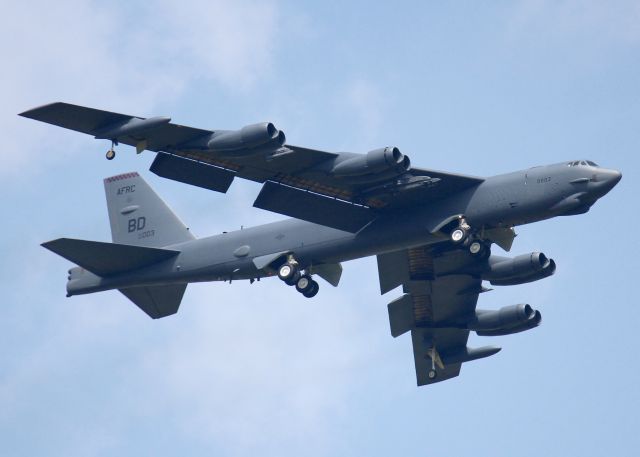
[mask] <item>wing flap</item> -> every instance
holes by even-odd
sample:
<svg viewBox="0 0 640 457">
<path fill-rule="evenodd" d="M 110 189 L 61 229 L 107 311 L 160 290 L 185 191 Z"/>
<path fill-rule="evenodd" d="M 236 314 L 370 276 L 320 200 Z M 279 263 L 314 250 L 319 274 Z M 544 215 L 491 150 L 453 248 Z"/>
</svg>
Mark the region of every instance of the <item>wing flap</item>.
<svg viewBox="0 0 640 457">
<path fill-rule="evenodd" d="M 153 173 L 161 177 L 219 192 L 226 193 L 235 178 L 235 172 L 211 165 L 183 158 L 170 154 L 158 153 L 150 168 Z"/>
<path fill-rule="evenodd" d="M 400 250 L 378 255 L 377 259 L 379 282 L 381 294 L 384 294 L 403 284 L 409 277 L 409 263 L 407 257 L 407 250 Z"/>
<path fill-rule="evenodd" d="M 388 311 L 391 333 L 394 338 L 399 336 L 411 330 L 416 326 L 414 314 L 413 300 L 410 294 L 405 294 L 388 304 Z"/>
<path fill-rule="evenodd" d="M 281 184 L 268 180 L 264 185 L 253 206 L 259 208 L 318 224 L 353 233 L 357 232 L 370 222 L 375 219 L 376 215 L 370 208 L 345 201 Z"/>
</svg>

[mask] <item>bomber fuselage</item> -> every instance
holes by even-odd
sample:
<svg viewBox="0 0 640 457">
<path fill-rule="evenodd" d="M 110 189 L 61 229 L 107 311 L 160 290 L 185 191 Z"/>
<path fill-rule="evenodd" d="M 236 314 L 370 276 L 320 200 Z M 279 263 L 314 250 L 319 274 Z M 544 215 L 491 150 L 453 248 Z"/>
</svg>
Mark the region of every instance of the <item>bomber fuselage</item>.
<svg viewBox="0 0 640 457">
<path fill-rule="evenodd" d="M 277 253 L 293 253 L 303 268 L 319 264 L 336 263 L 372 255 L 429 244 L 450 241 L 439 230 L 443 222 L 462 216 L 474 228 L 511 227 L 559 216 L 584 213 L 601 197 L 616 185 L 622 175 L 617 171 L 601 168 L 589 161 L 576 161 L 538 167 L 488 178 L 476 186 L 427 205 L 405 209 L 377 219 L 355 234 L 295 219 L 291 219 L 190 241 L 167 247 L 181 252 L 176 257 L 143 269 L 107 277 L 100 277 L 79 268 L 70 270 L 71 279 L 67 285 L 68 295 L 74 295 L 132 286 L 225 280 L 256 279 L 273 274 L 270 270 L 257 268 L 254 260 Z"/>
</svg>

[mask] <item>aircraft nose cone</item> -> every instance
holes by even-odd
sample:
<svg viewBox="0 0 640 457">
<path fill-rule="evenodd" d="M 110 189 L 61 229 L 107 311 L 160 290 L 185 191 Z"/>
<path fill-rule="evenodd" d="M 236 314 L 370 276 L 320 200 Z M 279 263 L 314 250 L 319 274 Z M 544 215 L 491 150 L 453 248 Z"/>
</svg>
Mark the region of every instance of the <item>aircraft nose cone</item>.
<svg viewBox="0 0 640 457">
<path fill-rule="evenodd" d="M 610 190 L 611 189 L 620 181 L 622 176 L 621 172 L 620 172 L 616 170 L 605 170 L 603 174 L 605 186 Z"/>
<path fill-rule="evenodd" d="M 614 187 L 621 179 L 622 175 L 620 171 L 615 170 L 611 170 L 611 174 L 609 178 L 609 179 L 611 183 L 611 187 Z"/>
<path fill-rule="evenodd" d="M 621 179 L 622 175 L 619 171 L 611 169 L 602 169 L 598 171 L 598 181 L 600 181 L 598 186 L 598 193 L 603 195 L 610 191 Z"/>
</svg>

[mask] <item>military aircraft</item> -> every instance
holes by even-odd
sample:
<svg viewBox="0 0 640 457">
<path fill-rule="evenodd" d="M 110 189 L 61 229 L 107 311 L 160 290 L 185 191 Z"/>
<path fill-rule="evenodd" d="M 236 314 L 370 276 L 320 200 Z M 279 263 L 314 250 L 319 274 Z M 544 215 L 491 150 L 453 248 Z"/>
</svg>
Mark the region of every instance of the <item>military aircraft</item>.
<svg viewBox="0 0 640 457">
<path fill-rule="evenodd" d="M 501 349 L 496 347 L 467 348 L 470 330 L 482 336 L 506 335 L 532 329 L 541 323 L 541 313 L 524 303 L 493 310 L 475 310 L 479 294 L 488 291 L 483 280 L 495 286 L 523 284 L 547 277 L 555 272 L 555 262 L 538 251 L 511 257 L 490 254 L 493 243 L 509 252 L 515 235 L 514 227 L 554 217 L 583 214 L 621 180 L 621 173 L 585 160 L 563 162 L 486 178 L 412 167 L 409 158 L 394 147 L 377 148 L 365 154 L 326 152 L 287 144 L 284 133 L 269 122 L 246 126 L 236 131 L 198 129 L 175 124 L 167 117 L 142 118 L 57 102 L 27 111 L 20 115 L 84 133 L 112 142 L 106 157 L 113 160 L 118 143 L 134 146 L 138 153 L 148 149 L 157 153 L 150 170 L 159 176 L 218 192 L 226 192 L 236 177 L 264 183 L 253 206 L 292 217 L 288 220 L 197 239 L 135 171 L 104 179 L 113 243 L 60 238 L 42 245 L 79 266 L 69 269 L 67 296 L 118 289 L 153 319 L 176 314 L 188 282 L 255 280 L 275 275 L 306 297 L 314 297 L 320 289 L 314 275 L 337 287 L 342 273 L 342 262 L 376 254 L 382 295 L 402 285 L 402 295 L 387 304 L 392 337 L 411 332 L 418 385 L 430 384 L 458 376 L 462 363 L 493 355 Z"/>
</svg>

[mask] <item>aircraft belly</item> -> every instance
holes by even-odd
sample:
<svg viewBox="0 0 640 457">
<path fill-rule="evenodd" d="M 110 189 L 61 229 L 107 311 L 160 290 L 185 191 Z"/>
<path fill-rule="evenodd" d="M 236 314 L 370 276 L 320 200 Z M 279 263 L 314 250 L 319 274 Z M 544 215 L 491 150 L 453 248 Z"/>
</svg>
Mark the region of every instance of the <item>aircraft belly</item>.
<svg viewBox="0 0 640 457">
<path fill-rule="evenodd" d="M 337 263 L 396 250 L 409 248 L 441 241 L 439 237 L 432 235 L 428 228 L 439 217 L 421 210 L 404 214 L 397 218 L 379 221 L 360 233 L 354 234 L 298 220 L 290 220 L 272 224 L 258 228 L 246 229 L 182 243 L 169 247 L 181 252 L 175 258 L 121 275 L 103 278 L 80 287 L 80 283 L 70 284 L 73 294 L 86 293 L 125 287 L 163 285 L 177 283 L 255 279 L 275 274 L 271 269 L 257 269 L 252 259 L 274 253 L 291 252 L 304 267 L 325 263 Z"/>
</svg>

